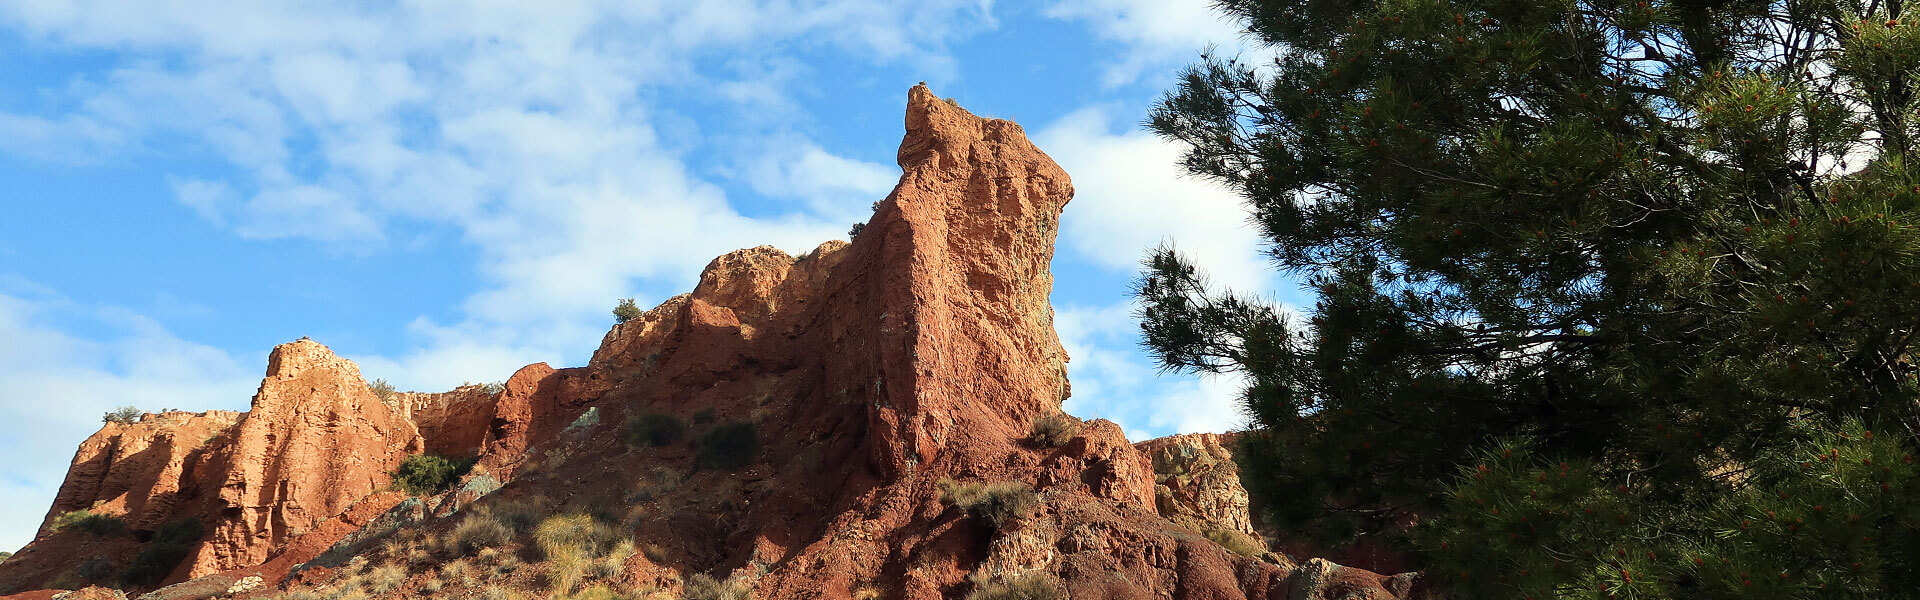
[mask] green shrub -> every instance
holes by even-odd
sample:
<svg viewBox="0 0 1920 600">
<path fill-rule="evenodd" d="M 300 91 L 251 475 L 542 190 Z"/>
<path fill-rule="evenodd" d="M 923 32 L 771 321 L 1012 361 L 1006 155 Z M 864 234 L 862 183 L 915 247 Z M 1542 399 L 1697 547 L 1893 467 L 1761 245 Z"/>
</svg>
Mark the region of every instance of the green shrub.
<svg viewBox="0 0 1920 600">
<path fill-rule="evenodd" d="M 408 456 L 392 474 L 394 487 L 413 495 L 419 496 L 430 495 L 443 491 L 467 472 L 475 464 L 476 459 L 455 460 L 433 455 L 417 454 Z"/>
<path fill-rule="evenodd" d="M 140 551 L 119 577 L 123 583 L 130 585 L 152 585 L 162 582 L 189 555 L 195 543 L 199 541 L 203 533 L 202 525 L 198 519 L 190 517 L 166 525 L 156 530 L 153 537 Z"/>
<path fill-rule="evenodd" d="M 102 581 L 112 574 L 114 567 L 110 558 L 103 555 L 96 555 L 75 567 L 73 573 L 84 581 L 93 582 Z"/>
<path fill-rule="evenodd" d="M 1256 539 L 1249 535 L 1241 532 L 1224 529 L 1210 529 L 1205 532 L 1206 538 L 1220 545 L 1229 551 L 1239 555 L 1254 558 L 1261 556 L 1266 551 Z"/>
<path fill-rule="evenodd" d="M 859 222 L 853 224 L 848 232 L 849 240 L 856 239 L 863 231 L 866 226 L 866 222 Z"/>
<path fill-rule="evenodd" d="M 119 517 L 93 512 L 89 510 L 77 510 L 64 513 L 56 517 L 53 523 L 53 528 L 57 531 L 77 530 L 86 532 L 96 536 L 103 536 L 115 534 L 125 531 L 126 527 L 124 522 Z"/>
<path fill-rule="evenodd" d="M 686 600 L 751 600 L 752 587 L 740 578 L 730 577 L 723 581 L 700 572 L 687 579 L 683 595 Z"/>
<path fill-rule="evenodd" d="M 942 492 L 941 498 L 943 502 L 961 509 L 986 520 L 996 529 L 1027 512 L 1038 500 L 1038 496 L 1027 483 L 1016 481 L 1009 481 L 992 483 L 978 482 L 958 483 L 944 478 L 938 484 Z"/>
<path fill-rule="evenodd" d="M 715 409 L 709 407 L 699 410 L 693 415 L 693 424 L 708 424 L 714 422 L 717 418 Z"/>
<path fill-rule="evenodd" d="M 137 423 L 143 415 L 144 411 L 136 407 L 128 405 L 129 406 L 122 406 L 104 414 L 102 420 L 103 423 L 111 423 L 128 424 Z"/>
<path fill-rule="evenodd" d="M 376 379 L 368 384 L 369 389 L 383 402 L 392 402 L 397 394 L 395 387 L 383 379 Z"/>
<path fill-rule="evenodd" d="M 677 417 L 663 413 L 652 412 L 629 418 L 626 423 L 625 438 L 628 443 L 635 446 L 652 446 L 656 447 L 670 445 L 679 440 L 684 434 L 685 426 Z"/>
<path fill-rule="evenodd" d="M 1063 600 L 1068 597 L 1061 591 L 1058 580 L 1049 574 L 1041 572 L 1028 572 L 997 583 L 986 583 L 976 582 L 976 590 L 966 596 L 966 600 Z"/>
<path fill-rule="evenodd" d="M 1082 426 L 1078 419 L 1063 413 L 1059 413 L 1041 417 L 1033 420 L 1030 426 L 1029 439 L 1039 446 L 1045 448 L 1056 448 L 1062 446 L 1078 434 Z"/>
<path fill-rule="evenodd" d="M 612 312 L 616 318 L 616 324 L 622 324 L 645 314 L 636 304 L 634 298 L 625 298 L 618 301 L 615 308 Z"/>
<path fill-rule="evenodd" d="M 0 563 L 4 562 L 14 554 L 11 552 L 0 552 Z"/>
<path fill-rule="evenodd" d="M 703 435 L 697 454 L 697 462 L 702 466 L 724 469 L 737 469 L 750 463 L 757 449 L 757 437 L 752 423 L 736 421 L 717 426 Z"/>
</svg>

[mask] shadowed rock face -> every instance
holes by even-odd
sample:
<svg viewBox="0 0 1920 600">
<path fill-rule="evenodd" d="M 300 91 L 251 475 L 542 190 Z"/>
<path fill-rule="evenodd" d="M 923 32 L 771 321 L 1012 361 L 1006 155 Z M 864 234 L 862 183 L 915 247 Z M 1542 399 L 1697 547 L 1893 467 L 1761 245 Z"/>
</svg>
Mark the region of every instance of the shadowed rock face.
<svg viewBox="0 0 1920 600">
<path fill-rule="evenodd" d="M 312 560 L 293 582 L 324 582 L 337 561 L 314 558 L 344 536 L 333 554 L 378 555 L 379 532 L 353 530 L 367 523 L 398 523 L 443 536 L 459 519 L 437 517 L 465 504 L 529 503 L 550 511 L 625 511 L 624 531 L 645 549 L 622 563 L 619 582 L 673 586 L 691 573 L 733 574 L 765 598 L 845 598 L 871 591 L 888 598 L 960 598 L 981 583 L 1040 573 L 1076 598 L 1389 598 L 1394 580 L 1324 562 L 1235 555 L 1203 535 L 1212 528 L 1250 534 L 1243 491 L 1208 438 L 1132 446 L 1113 422 L 1093 420 L 1063 445 L 1047 449 L 1024 440 L 1034 419 L 1056 414 L 1067 395 L 1066 355 L 1052 326 L 1050 261 L 1061 212 L 1074 194 L 1069 177 L 1012 122 L 977 117 L 920 87 L 910 90 L 900 151 L 901 180 L 853 243 L 828 242 L 797 258 L 769 246 L 736 251 L 709 263 L 696 288 L 612 329 L 584 368 L 524 367 L 492 394 L 403 395 L 391 408 L 371 398 L 352 366 L 308 341 L 277 348 L 255 409 L 209 444 L 188 480 L 200 482 L 198 513 L 217 523 L 184 577 L 221 569 L 228 578 L 255 573 L 279 583 L 294 564 Z M 385 474 L 405 454 L 422 450 L 479 452 L 479 466 L 458 489 L 420 504 L 383 492 Z M 996 528 L 940 500 L 945 482 L 1023 482 L 1039 492 L 1034 507 Z M 740 468 L 702 466 L 698 438 L 729 423 L 751 425 L 756 443 Z M 663 413 L 691 423 L 688 442 L 635 449 L 621 439 L 625 421 L 642 413 Z M 101 494 L 71 479 L 60 506 L 82 506 Z M 36 540 L 50 555 L 77 544 L 68 532 Z M 1171 479 L 1154 467 L 1177 463 L 1205 474 Z M 76 457 L 75 476 L 114 470 Z M 0 584 L 25 581 L 10 563 L 0 563 Z M 488 585 L 536 585 L 530 574 Z"/>
</svg>

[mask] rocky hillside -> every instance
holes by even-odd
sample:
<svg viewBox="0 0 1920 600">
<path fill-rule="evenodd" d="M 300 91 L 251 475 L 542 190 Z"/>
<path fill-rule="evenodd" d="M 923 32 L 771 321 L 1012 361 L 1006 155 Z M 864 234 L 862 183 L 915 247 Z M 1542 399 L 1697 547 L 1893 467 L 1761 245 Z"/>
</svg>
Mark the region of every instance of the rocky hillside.
<svg viewBox="0 0 1920 600">
<path fill-rule="evenodd" d="M 977 117 L 918 86 L 909 91 L 899 184 L 852 243 L 829 242 L 797 258 L 769 246 L 737 251 L 709 263 L 696 288 L 612 329 L 584 368 L 527 366 L 496 391 L 475 386 L 440 394 L 376 395 L 351 363 L 307 339 L 276 347 L 250 412 L 167 413 L 106 427 L 83 443 L 38 539 L 0 567 L 0 593 L 107 583 L 157 598 L 286 597 L 906 598 L 1027 597 L 1116 598 L 1408 598 L 1414 575 L 1390 577 L 1266 551 L 1219 439 L 1192 435 L 1131 445 L 1115 423 L 1064 416 L 1068 359 L 1052 327 L 1050 262 L 1061 212 L 1074 193 L 1069 177 L 1011 122 Z M 443 491 L 415 497 L 393 489 L 393 473 L 408 456 L 423 453 L 473 460 L 473 467 Z"/>
</svg>

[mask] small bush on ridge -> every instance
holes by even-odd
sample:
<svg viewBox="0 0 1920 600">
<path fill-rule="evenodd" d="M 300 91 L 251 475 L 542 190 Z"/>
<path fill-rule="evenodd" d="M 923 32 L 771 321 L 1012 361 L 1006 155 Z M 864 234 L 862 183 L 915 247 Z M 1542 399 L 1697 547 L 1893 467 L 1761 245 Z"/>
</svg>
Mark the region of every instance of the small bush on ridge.
<svg viewBox="0 0 1920 600">
<path fill-rule="evenodd" d="M 119 407 L 103 415 L 102 420 L 103 423 L 109 423 L 130 424 L 138 422 L 143 415 L 143 410 L 130 405 Z"/>
<path fill-rule="evenodd" d="M 1078 434 L 1082 426 L 1078 420 L 1071 416 L 1064 413 L 1059 413 L 1041 417 L 1033 420 L 1030 426 L 1029 439 L 1042 448 L 1056 448 L 1062 446 Z"/>
<path fill-rule="evenodd" d="M 645 314 L 636 304 L 634 298 L 625 298 L 618 301 L 616 307 L 612 312 L 616 318 L 616 324 L 622 324 Z"/>
</svg>

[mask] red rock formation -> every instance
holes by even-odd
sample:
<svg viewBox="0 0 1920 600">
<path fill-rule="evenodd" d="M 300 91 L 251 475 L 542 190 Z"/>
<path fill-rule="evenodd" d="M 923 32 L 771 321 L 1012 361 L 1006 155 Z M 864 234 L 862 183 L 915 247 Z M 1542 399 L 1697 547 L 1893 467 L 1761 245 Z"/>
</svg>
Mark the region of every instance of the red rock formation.
<svg viewBox="0 0 1920 600">
<path fill-rule="evenodd" d="M 1170 436 L 1141 442 L 1134 446 L 1151 458 L 1156 481 L 1155 501 L 1161 516 L 1198 531 L 1229 531 L 1259 539 L 1249 508 L 1249 497 L 1239 482 L 1237 467 L 1224 435 L 1203 433 Z"/>
<path fill-rule="evenodd" d="M 56 532 L 44 524 L 34 543 L 0 566 L 0 591 L 30 589 L 58 581 L 81 561 L 97 555 L 123 565 L 143 547 L 143 537 L 166 523 L 198 518 L 206 533 L 170 581 L 266 562 L 293 539 L 316 528 L 390 483 L 390 474 L 407 454 L 423 451 L 425 443 L 413 423 L 375 397 L 352 362 L 336 357 L 323 345 L 304 339 L 274 348 L 266 374 L 249 412 L 151 413 L 135 424 L 108 424 L 82 444 L 46 522 L 67 511 L 85 509 L 122 518 L 131 534 L 97 537 L 79 532 Z"/>
<path fill-rule="evenodd" d="M 311 529 L 367 495 L 390 484 L 391 474 L 408 455 L 423 452 L 426 446 L 414 424 L 373 395 L 353 362 L 337 357 L 323 345 L 305 339 L 276 347 L 271 355 L 266 376 L 230 450 L 208 463 L 226 466 L 219 490 L 219 515 L 210 528 L 210 539 L 194 557 L 193 576 L 265 562 L 284 542 Z"/>
<path fill-rule="evenodd" d="M 1220 457 L 1212 438 L 1133 446 L 1114 423 L 1095 420 L 1058 448 L 1025 441 L 1032 420 L 1057 413 L 1068 392 L 1066 355 L 1052 327 L 1050 259 L 1061 212 L 1074 193 L 1069 177 L 1012 122 L 979 118 L 919 87 L 911 89 L 900 152 L 901 180 L 853 243 L 829 242 L 797 258 L 770 246 L 736 251 L 709 263 L 695 289 L 611 329 L 586 367 L 556 370 L 542 363 L 520 369 L 495 398 L 405 397 L 392 410 L 369 397 L 352 366 L 307 341 L 279 349 L 254 410 L 230 433 L 231 446 L 195 464 L 218 476 L 218 524 L 192 572 L 267 564 L 220 575 L 263 574 L 274 580 L 357 526 L 353 542 L 335 550 L 392 561 L 373 522 L 411 532 L 386 538 L 393 548 L 453 530 L 447 503 L 526 503 L 552 511 L 627 515 L 619 525 L 639 548 L 613 580 L 671 586 L 695 573 L 733 574 L 765 598 L 952 598 L 1008 578 L 1038 574 L 1078 598 L 1387 598 L 1405 595 L 1405 580 L 1274 554 L 1243 557 L 1204 537 L 1208 529 L 1252 532 L 1228 469 L 1156 480 L 1155 457 Z M 462 488 L 425 504 L 412 502 L 376 517 L 385 473 L 408 451 L 480 449 L 480 465 Z M 997 527 L 940 500 L 945 482 L 1022 482 L 1038 492 L 1035 506 Z M 642 413 L 664 413 L 692 423 L 687 440 L 658 448 L 623 442 L 624 422 Z M 703 435 L 745 424 L 757 442 L 738 469 L 719 468 L 699 459 Z M 537 565 L 486 586 L 542 586 Z M 340 563 L 308 564 L 296 582 L 325 583 Z M 388 596 L 419 595 L 417 577 Z"/>
<path fill-rule="evenodd" d="M 399 393 L 392 403 L 408 419 L 415 423 L 425 443 L 425 453 L 447 457 L 469 457 L 478 455 L 486 442 L 495 411 L 497 394 L 480 385 L 465 385 L 451 391 L 442 393 Z"/>
</svg>

